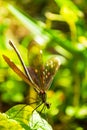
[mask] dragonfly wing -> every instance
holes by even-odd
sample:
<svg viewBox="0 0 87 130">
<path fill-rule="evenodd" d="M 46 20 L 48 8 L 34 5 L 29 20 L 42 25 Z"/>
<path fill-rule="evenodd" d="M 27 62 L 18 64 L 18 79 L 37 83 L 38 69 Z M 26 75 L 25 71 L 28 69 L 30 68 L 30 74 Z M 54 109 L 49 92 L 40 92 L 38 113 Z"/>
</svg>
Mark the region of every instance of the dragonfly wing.
<svg viewBox="0 0 87 130">
<path fill-rule="evenodd" d="M 3 55 L 4 60 L 6 61 L 8 65 L 12 68 L 12 70 L 20 76 L 27 84 L 31 85 L 31 84 L 27 76 L 14 64 L 7 56 Z"/>
<path fill-rule="evenodd" d="M 57 71 L 60 65 L 60 62 L 58 58 L 57 57 L 53 57 L 49 59 L 46 64 L 45 64 L 43 73 L 44 79 L 44 88 L 45 90 L 49 89 L 50 86 L 56 73 L 57 73 Z"/>
<path fill-rule="evenodd" d="M 29 54 L 28 55 L 29 65 L 28 70 L 30 74 L 30 75 L 34 82 L 38 87 L 39 90 L 41 90 L 43 85 L 42 81 L 43 75 L 42 73 L 43 69 L 43 61 L 42 52 L 41 48 L 39 44 L 33 41 L 29 44 L 28 50 Z"/>
</svg>

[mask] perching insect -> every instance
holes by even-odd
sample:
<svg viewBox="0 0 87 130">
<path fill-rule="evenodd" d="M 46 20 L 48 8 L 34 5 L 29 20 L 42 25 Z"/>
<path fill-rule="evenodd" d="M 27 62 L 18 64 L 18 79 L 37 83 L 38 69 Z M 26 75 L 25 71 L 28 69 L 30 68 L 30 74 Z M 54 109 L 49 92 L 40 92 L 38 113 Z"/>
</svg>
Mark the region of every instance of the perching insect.
<svg viewBox="0 0 87 130">
<path fill-rule="evenodd" d="M 29 54 L 29 67 L 26 67 L 26 66 L 19 52 L 15 46 L 10 40 L 9 42 L 10 46 L 13 48 L 18 56 L 19 59 L 23 67 L 25 73 L 24 73 L 10 60 L 7 56 L 3 55 L 3 57 L 7 63 L 12 69 L 15 72 L 25 81 L 28 85 L 33 86 L 34 90 L 36 91 L 39 96 L 40 101 L 38 106 L 34 109 L 37 109 L 40 105 L 44 104 L 44 107 L 45 105 L 48 109 L 50 108 L 50 104 L 47 101 L 47 97 L 46 92 L 49 88 L 58 69 L 59 69 L 60 63 L 57 57 L 56 56 L 51 58 L 44 64 L 42 60 L 42 50 L 41 50 L 39 45 L 34 42 L 30 43 L 28 48 Z"/>
</svg>

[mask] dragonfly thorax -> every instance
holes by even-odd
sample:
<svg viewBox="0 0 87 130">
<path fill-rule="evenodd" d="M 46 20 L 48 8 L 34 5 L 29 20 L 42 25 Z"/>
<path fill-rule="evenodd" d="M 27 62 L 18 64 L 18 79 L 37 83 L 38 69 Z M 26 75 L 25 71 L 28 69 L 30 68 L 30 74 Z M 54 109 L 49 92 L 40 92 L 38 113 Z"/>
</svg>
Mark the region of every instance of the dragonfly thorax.
<svg viewBox="0 0 87 130">
<path fill-rule="evenodd" d="M 47 96 L 45 91 L 41 90 L 39 94 L 40 100 L 41 98 L 42 104 L 43 102 L 48 109 L 50 108 L 50 105 L 47 101 L 46 103 Z"/>
</svg>

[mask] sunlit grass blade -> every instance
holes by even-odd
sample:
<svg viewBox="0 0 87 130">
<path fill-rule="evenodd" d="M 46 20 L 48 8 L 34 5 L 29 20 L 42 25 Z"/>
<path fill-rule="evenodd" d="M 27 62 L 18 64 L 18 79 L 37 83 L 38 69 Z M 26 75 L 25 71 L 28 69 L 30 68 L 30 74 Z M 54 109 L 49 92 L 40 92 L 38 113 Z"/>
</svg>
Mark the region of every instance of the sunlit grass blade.
<svg viewBox="0 0 87 130">
<path fill-rule="evenodd" d="M 10 4 L 7 4 L 7 7 L 10 12 L 26 27 L 31 33 L 34 40 L 40 44 L 45 46 L 48 42 L 52 40 L 58 44 L 58 45 L 62 47 L 68 51 L 73 54 L 78 53 L 78 49 L 73 47 L 70 41 L 65 38 L 66 37 L 61 37 L 62 32 L 61 34 L 61 32 L 57 32 L 51 29 L 44 29 L 44 27 L 39 26 L 38 21 L 33 18 L 30 16 L 27 17 L 24 13 L 25 12 L 19 11 L 20 10 Z"/>
<path fill-rule="evenodd" d="M 28 17 L 20 11 L 15 7 L 10 4 L 7 4 L 7 7 L 12 14 L 18 19 L 19 19 L 19 22 L 20 20 L 22 24 L 28 29 L 29 29 L 29 32 L 30 30 L 32 34 L 36 41 L 37 41 L 41 44 L 48 42 L 50 40 L 48 35 L 47 32 L 43 32 L 43 28 L 41 28 L 38 24 L 32 17 L 28 16 Z"/>
</svg>

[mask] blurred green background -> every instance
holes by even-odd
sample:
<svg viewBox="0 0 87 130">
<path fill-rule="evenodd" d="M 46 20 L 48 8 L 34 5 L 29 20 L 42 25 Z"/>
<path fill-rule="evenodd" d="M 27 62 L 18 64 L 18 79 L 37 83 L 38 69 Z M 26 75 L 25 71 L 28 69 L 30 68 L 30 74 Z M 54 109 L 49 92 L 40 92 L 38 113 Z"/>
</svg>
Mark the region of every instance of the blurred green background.
<svg viewBox="0 0 87 130">
<path fill-rule="evenodd" d="M 44 52 L 44 58 L 45 58 L 51 55 L 58 55 L 61 62 L 61 65 L 59 70 L 55 77 L 53 82 L 50 88 L 47 93 L 48 95 L 48 101 L 51 102 L 51 108 L 47 111 L 48 115 L 48 121 L 52 126 L 54 130 L 87 130 L 87 0 L 64 0 L 66 1 L 57 0 L 4 0 L 6 1 L 0 0 L 0 112 L 4 112 L 16 104 L 24 102 L 26 96 L 29 94 L 33 97 L 32 88 L 27 85 L 20 77 L 16 75 L 6 63 L 2 57 L 2 54 L 4 54 L 10 58 L 15 64 L 21 68 L 21 65 L 15 53 L 9 45 L 8 42 L 11 39 L 20 51 L 23 58 L 27 66 L 28 65 L 27 48 L 28 45 L 31 40 L 34 40 L 40 44 Z"/>
</svg>

